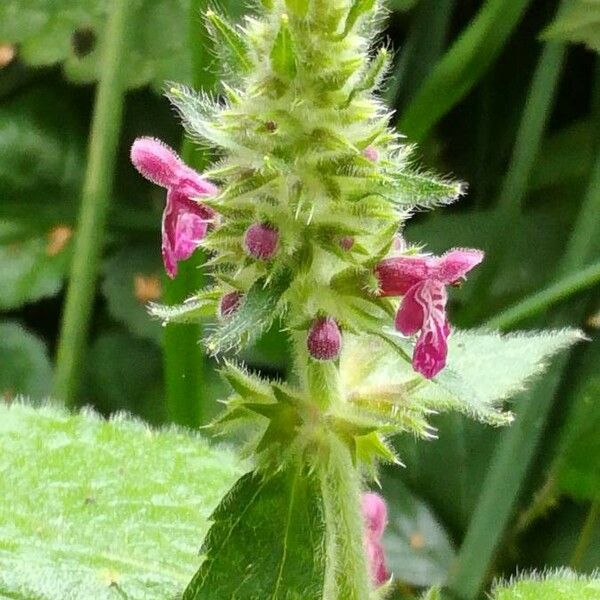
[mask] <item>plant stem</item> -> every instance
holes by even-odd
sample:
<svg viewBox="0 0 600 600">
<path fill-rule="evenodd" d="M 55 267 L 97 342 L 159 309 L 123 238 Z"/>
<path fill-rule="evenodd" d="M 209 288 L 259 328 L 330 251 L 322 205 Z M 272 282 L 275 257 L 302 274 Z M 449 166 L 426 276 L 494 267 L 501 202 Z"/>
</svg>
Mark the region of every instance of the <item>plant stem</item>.
<svg viewBox="0 0 600 600">
<path fill-rule="evenodd" d="M 568 356 L 555 363 L 552 371 L 518 404 L 517 417 L 514 424 L 505 434 L 495 453 L 474 514 L 449 580 L 449 588 L 458 597 L 470 600 L 476 597 L 486 577 L 492 557 L 510 518 L 528 470 L 531 465 L 555 397 Z M 559 273 L 580 268 L 585 261 L 598 230 L 591 231 L 588 220 L 598 227 L 597 215 L 600 210 L 600 157 L 599 153 L 577 223 L 585 223 L 585 231 L 591 234 L 586 243 L 582 243 L 580 233 L 575 229 L 568 245 L 565 257 L 559 267 Z"/>
<path fill-rule="evenodd" d="M 203 331 L 200 325 L 166 327 L 163 342 L 163 362 L 164 368 L 166 416 L 168 421 L 193 428 L 208 421 L 206 407 L 207 399 L 203 383 L 206 373 L 206 359 L 199 341 Z M 192 0 L 190 8 L 188 38 L 188 45 L 192 54 L 194 87 L 212 87 L 216 80 L 211 70 L 207 68 L 210 61 L 207 49 L 207 36 L 201 20 L 201 9 L 206 4 L 205 0 Z M 164 301 L 168 304 L 179 304 L 204 286 L 204 276 L 201 268 L 204 261 L 204 254 L 198 251 L 191 259 L 181 264 L 177 278 L 172 280 L 165 277 L 164 290 Z M 183 142 L 182 155 L 183 160 L 198 170 L 202 170 L 208 161 L 207 153 L 199 151 L 188 139 Z"/>
<path fill-rule="evenodd" d="M 535 71 L 518 132 L 510 165 L 499 196 L 496 212 L 496 237 L 491 241 L 483 268 L 472 287 L 471 297 L 478 301 L 471 303 L 475 311 L 481 313 L 481 308 L 486 306 L 493 279 L 502 263 L 509 240 L 507 242 L 506 231 L 513 231 L 520 218 L 529 180 L 535 164 L 535 160 L 539 152 L 546 125 L 551 113 L 566 53 L 566 45 L 557 43 L 546 43 Z M 480 315 L 470 315 L 476 319 Z"/>
<path fill-rule="evenodd" d="M 600 261 L 574 274 L 560 279 L 546 288 L 526 298 L 513 306 L 506 309 L 486 322 L 484 327 L 504 330 L 509 329 L 519 322 L 527 318 L 538 315 L 548 309 L 553 305 L 600 283 Z"/>
<path fill-rule="evenodd" d="M 594 531 L 600 517 L 600 500 L 596 500 L 592 502 L 580 533 L 577 544 L 572 557 L 570 561 L 570 565 L 572 569 L 576 570 L 580 568 L 583 559 L 590 545 Z"/>
<path fill-rule="evenodd" d="M 107 215 L 112 191 L 113 175 L 121 125 L 125 91 L 124 74 L 127 66 L 126 53 L 126 43 L 130 33 L 129 17 L 132 10 L 132 3 L 125 0 L 113 0 L 108 19 L 88 152 L 88 159 L 82 193 L 81 205 L 74 245 L 74 251 L 58 346 L 53 395 L 68 406 L 75 406 L 96 287 L 96 282 L 104 238 Z"/>
<path fill-rule="evenodd" d="M 423 140 L 440 119 L 452 109 L 473 87 L 494 61 L 516 26 L 531 0 L 488 0 L 474 19 L 448 51 L 427 79 L 406 110 L 401 120 L 399 129 L 413 141 Z"/>
<path fill-rule="evenodd" d="M 362 518 L 360 510 L 360 479 L 356 468 L 353 464 L 348 449 L 338 440 L 331 435 L 328 463 L 321 476 L 325 513 L 327 537 L 326 543 L 327 555 L 326 575 L 323 597 L 338 600 L 368 600 L 370 588 L 366 556 L 364 549 Z"/>
</svg>

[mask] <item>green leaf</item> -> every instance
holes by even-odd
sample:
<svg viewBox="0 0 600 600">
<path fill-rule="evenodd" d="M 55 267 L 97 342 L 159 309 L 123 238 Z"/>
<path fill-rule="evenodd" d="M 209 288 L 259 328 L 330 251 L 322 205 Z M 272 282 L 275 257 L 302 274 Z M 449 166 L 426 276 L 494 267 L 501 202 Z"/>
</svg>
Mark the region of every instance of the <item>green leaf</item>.
<svg viewBox="0 0 600 600">
<path fill-rule="evenodd" d="M 426 173 L 399 172 L 392 175 L 394 183 L 394 193 L 389 198 L 392 202 L 401 205 L 409 205 L 420 207 L 432 208 L 436 206 L 445 205 L 452 203 L 465 193 L 465 185 L 460 183 L 441 179 Z"/>
<path fill-rule="evenodd" d="M 206 19 L 207 25 L 222 60 L 231 71 L 239 74 L 246 73 L 252 69 L 253 63 L 251 58 L 250 49 L 245 39 L 236 28 L 232 25 L 222 16 L 210 9 L 206 14 Z"/>
<path fill-rule="evenodd" d="M 565 41 L 573 43 L 583 43 L 592 50 L 600 51 L 600 3 L 596 0 L 572 0 L 566 6 L 564 10 L 557 16 L 555 20 L 543 33 L 543 38 Z"/>
<path fill-rule="evenodd" d="M 558 482 L 560 490 L 578 500 L 600 501 L 600 440 L 597 433 L 600 427 L 600 371 L 597 366 L 600 355 L 600 343 L 595 340 L 580 359 L 573 377 L 575 384 L 570 404 L 571 408 L 566 420 L 564 436 L 558 457 Z"/>
<path fill-rule="evenodd" d="M 107 15 L 110 5 L 107 0 L 58 0 L 50 2 L 23 2 L 19 0 L 5 0 L 0 6 L 0 39 L 20 45 L 20 56 L 26 63 L 36 67 L 63 63 L 65 73 L 69 79 L 79 83 L 95 81 L 99 75 L 99 60 L 105 34 Z M 126 81 L 129 88 L 138 87 L 150 83 L 159 89 L 167 78 L 190 82 L 192 74 L 191 54 L 187 49 L 187 21 L 190 9 L 188 0 L 140 0 L 135 6 L 134 26 L 129 30 L 130 50 L 127 55 Z"/>
<path fill-rule="evenodd" d="M 382 487 L 388 506 L 388 522 L 383 541 L 388 569 L 394 574 L 394 578 L 413 586 L 424 587 L 443 583 L 455 555 L 452 543 L 448 534 L 427 505 L 411 493 L 398 477 L 391 473 L 382 479 Z"/>
<path fill-rule="evenodd" d="M 162 335 L 161 325 L 156 321 L 148 318 L 146 305 L 150 302 L 158 300 L 162 294 L 162 267 L 156 246 L 137 246 L 128 245 L 105 261 L 103 268 L 104 279 L 102 283 L 102 291 L 107 301 L 108 310 L 113 318 L 124 325 L 135 335 L 159 341 Z"/>
<path fill-rule="evenodd" d="M 290 29 L 287 15 L 282 15 L 281 19 L 280 28 L 275 40 L 270 56 L 272 68 L 277 75 L 285 80 L 291 80 L 296 76 L 297 70 L 295 46 Z"/>
<path fill-rule="evenodd" d="M 530 379 L 544 370 L 549 358 L 584 338 L 578 330 L 566 330 L 500 336 L 495 333 L 457 331 L 449 338 L 448 366 L 433 380 L 427 380 L 416 374 L 407 359 L 412 353 L 412 346 L 405 338 L 393 330 L 385 331 L 384 336 L 396 351 L 377 338 L 363 336 L 359 339 L 346 336 L 341 367 L 346 393 L 350 398 L 373 397 L 385 398 L 392 388 L 392 400 L 408 411 L 412 408 L 421 414 L 425 409 L 437 411 L 456 410 L 493 425 L 505 424 L 511 421 L 511 413 L 503 413 L 499 404 L 523 389 Z M 426 436 L 430 433 L 419 427 L 413 433 Z"/>
<path fill-rule="evenodd" d="M 289 466 L 271 477 L 256 472 L 245 475 L 228 494 L 212 516 L 213 524 L 203 544 L 203 552 L 208 556 L 183 596 L 183 600 L 220 600 L 237 597 L 242 592 L 244 598 L 270 598 L 274 600 L 322 600 L 325 565 L 324 548 L 325 530 L 319 480 L 315 476 L 304 473 L 295 466 Z"/>
<path fill-rule="evenodd" d="M 73 415 L 51 407 L 36 410 L 19 404 L 0 406 L 0 491 L 3 501 L 0 505 L 0 597 L 43 600 L 63 600 L 67 598 L 155 600 L 178 597 L 199 565 L 198 547 L 207 527 L 208 516 L 225 491 L 242 471 L 233 453 L 225 449 L 212 449 L 198 436 L 175 429 L 152 431 L 143 423 L 121 418 L 108 422 L 89 413 Z M 40 461 L 41 448 L 45 457 Z"/>
<path fill-rule="evenodd" d="M 153 316 L 162 320 L 165 324 L 174 323 L 195 323 L 207 318 L 214 318 L 216 314 L 218 306 L 218 301 L 222 295 L 221 291 L 215 288 L 209 288 L 186 300 L 183 304 L 170 306 L 153 303 L 149 303 L 148 308 L 148 312 Z"/>
<path fill-rule="evenodd" d="M 353 0 L 350 10 L 346 19 L 343 35 L 346 36 L 351 31 L 362 16 L 373 10 L 377 0 Z"/>
<path fill-rule="evenodd" d="M 17 308 L 25 304 L 56 295 L 61 289 L 71 258 L 70 227 L 58 226 L 48 231 L 46 236 L 26 233 L 4 245 L 0 245 L 0 299 L 0 308 L 5 310 Z"/>
<path fill-rule="evenodd" d="M 2 322 L 0 326 L 0 405 L 2 399 L 10 400 L 18 395 L 26 395 L 40 401 L 49 394 L 52 377 L 52 369 L 46 347 L 40 339 L 17 324 L 12 322 Z"/>
<path fill-rule="evenodd" d="M 220 323 L 215 330 L 206 340 L 206 348 L 213 354 L 241 348 L 242 345 L 247 345 L 260 337 L 278 317 L 281 309 L 279 302 L 289 283 L 287 276 L 283 276 L 267 284 L 263 278 L 256 281 L 245 296 L 241 305 L 238 310 Z"/>
<path fill-rule="evenodd" d="M 303 18 L 307 15 L 310 3 L 310 0 L 285 0 L 286 7 L 289 12 L 294 16 L 299 18 Z"/>
<path fill-rule="evenodd" d="M 500 583 L 495 586 L 492 595 L 493 600 L 552 600 L 596 600 L 600 595 L 600 579 L 593 576 L 582 576 L 565 569 L 538 576 L 526 576 L 513 581 Z"/>
<path fill-rule="evenodd" d="M 88 357 L 87 387 L 82 393 L 83 404 L 89 403 L 106 414 L 110 414 L 123 411 L 139 416 L 150 422 L 157 423 L 164 422 L 164 415 L 162 371 L 162 360 L 160 349 L 150 341 L 134 337 L 124 331 L 108 331 L 101 334 L 91 346 Z"/>
</svg>

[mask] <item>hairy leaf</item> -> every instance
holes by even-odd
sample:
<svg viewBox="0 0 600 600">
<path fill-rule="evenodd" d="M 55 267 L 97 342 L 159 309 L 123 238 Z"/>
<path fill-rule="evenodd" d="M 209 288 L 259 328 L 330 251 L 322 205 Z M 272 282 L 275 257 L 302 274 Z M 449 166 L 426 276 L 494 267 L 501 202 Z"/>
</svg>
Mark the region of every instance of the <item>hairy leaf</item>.
<svg viewBox="0 0 600 600">
<path fill-rule="evenodd" d="M 18 404 L 9 407 L 0 404 L 0 487 L 2 499 L 0 506 L 0 597 L 13 599 L 60 600 L 83 598 L 98 600 L 161 600 L 178 597 L 199 564 L 198 550 L 211 511 L 227 488 L 242 471 L 231 451 L 212 449 L 198 436 L 175 430 L 153 431 L 141 423 L 121 418 L 108 422 L 91 414 L 72 415 L 49 406 L 38 410 Z"/>
<path fill-rule="evenodd" d="M 600 597 L 600 579 L 593 576 L 580 576 L 568 570 L 561 570 L 538 576 L 526 576 L 517 580 L 497 584 L 494 589 L 492 595 L 493 600 L 552 600 L 594 600 Z"/>
<path fill-rule="evenodd" d="M 324 570 L 324 528 L 322 504 L 318 479 L 299 470 L 293 465 L 272 476 L 250 473 L 241 478 L 212 516 L 214 522 L 204 542 L 203 552 L 208 556 L 183 596 L 183 600 L 221 600 L 225 598 L 238 598 L 242 600 L 256 600 L 268 597 L 274 600 L 321 600 L 323 596 Z M 238 507 L 238 511 L 233 511 L 231 507 Z"/>
<path fill-rule="evenodd" d="M 279 302 L 288 285 L 288 277 L 281 277 L 267 285 L 264 279 L 259 279 L 246 294 L 240 307 L 219 325 L 206 341 L 206 348 L 213 354 L 239 348 L 254 341 L 267 330 L 279 315 Z"/>
<path fill-rule="evenodd" d="M 18 395 L 25 395 L 30 396 L 36 400 L 41 400 L 49 393 L 52 376 L 52 369 L 45 345 L 41 340 L 16 323 L 3 321 L 0 325 L 0 400 L 11 400 Z"/>
<path fill-rule="evenodd" d="M 465 413 L 485 422 L 498 425 L 510 422 L 511 416 L 497 407 L 500 403 L 523 389 L 528 381 L 543 370 L 548 360 L 555 354 L 582 339 L 581 332 L 566 329 L 561 331 L 519 334 L 502 336 L 494 333 L 480 332 L 455 332 L 449 339 L 448 366 L 433 380 L 427 380 L 416 374 L 408 361 L 413 349 L 405 338 L 390 329 L 384 335 L 390 345 L 374 338 L 347 338 L 342 355 L 342 374 L 347 395 L 351 398 L 372 397 L 384 398 L 393 387 L 393 401 L 406 410 L 413 404 L 437 411 L 454 410 Z M 426 431 L 415 430 L 416 434 L 427 435 Z"/>
<path fill-rule="evenodd" d="M 585 43 L 591 50 L 600 51 L 600 3 L 596 0 L 572 0 L 566 7 L 562 14 L 559 14 L 554 22 L 545 30 L 544 35 L 545 39 L 552 39 L 566 41 L 574 43 Z"/>
</svg>

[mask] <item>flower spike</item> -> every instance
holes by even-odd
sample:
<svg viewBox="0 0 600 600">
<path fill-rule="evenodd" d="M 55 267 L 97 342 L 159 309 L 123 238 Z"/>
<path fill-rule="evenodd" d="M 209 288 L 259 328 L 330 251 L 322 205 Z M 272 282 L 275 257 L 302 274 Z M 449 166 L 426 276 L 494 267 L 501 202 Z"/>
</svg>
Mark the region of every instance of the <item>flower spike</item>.
<svg viewBox="0 0 600 600">
<path fill-rule="evenodd" d="M 144 177 L 158 185 L 167 189 L 167 200 L 162 222 L 162 252 L 165 268 L 171 279 L 176 276 L 178 262 L 191 256 L 207 233 L 209 225 L 215 218 L 216 214 L 212 209 L 195 201 L 194 198 L 215 195 L 218 190 L 213 184 L 205 180 L 194 170 L 187 166 L 171 148 L 159 140 L 147 137 L 136 139 L 131 149 L 131 160 L 135 167 Z"/>
<path fill-rule="evenodd" d="M 380 283 L 380 296 L 403 296 L 395 321 L 396 329 L 406 336 L 413 335 L 420 331 L 413 355 L 413 368 L 430 380 L 446 366 L 448 347 L 447 342 L 450 332 L 450 328 L 446 314 L 447 295 L 446 286 L 459 284 L 473 268 L 482 262 L 484 255 L 483 251 L 472 249 L 454 249 L 439 257 L 424 255 L 392 257 L 384 260 L 377 265 L 375 271 Z"/>
</svg>

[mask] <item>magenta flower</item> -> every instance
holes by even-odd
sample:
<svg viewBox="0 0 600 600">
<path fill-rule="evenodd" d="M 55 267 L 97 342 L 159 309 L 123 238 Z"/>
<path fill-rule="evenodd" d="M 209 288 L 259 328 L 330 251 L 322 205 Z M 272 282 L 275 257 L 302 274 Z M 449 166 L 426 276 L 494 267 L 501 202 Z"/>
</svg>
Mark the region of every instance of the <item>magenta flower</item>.
<svg viewBox="0 0 600 600">
<path fill-rule="evenodd" d="M 198 197 L 215 195 L 218 191 L 217 187 L 203 178 L 200 174 L 182 162 L 174 150 L 159 140 L 147 137 L 136 139 L 131 149 L 131 160 L 138 171 L 145 177 L 156 184 L 167 189 L 167 199 L 162 222 L 162 254 L 166 271 L 172 279 L 176 276 L 178 262 L 189 258 L 197 248 L 206 234 L 210 223 L 214 221 L 216 214 L 212 209 L 196 201 Z"/>
<path fill-rule="evenodd" d="M 384 550 L 381 541 L 387 522 L 387 508 L 384 500 L 376 493 L 369 492 L 362 495 L 362 512 L 365 528 L 365 547 L 371 579 L 375 588 L 384 584 L 391 578 L 386 566 Z"/>
<path fill-rule="evenodd" d="M 446 286 L 459 284 L 473 268 L 483 261 L 484 255 L 483 251 L 472 249 L 454 249 L 439 257 L 425 255 L 399 256 L 386 259 L 379 263 L 375 270 L 380 283 L 380 296 L 404 296 L 395 319 L 396 329 L 406 336 L 420 332 L 413 355 L 413 368 L 430 380 L 445 367 L 448 352 L 447 339 L 450 333 L 450 328 L 446 314 L 447 295 Z"/>
</svg>

